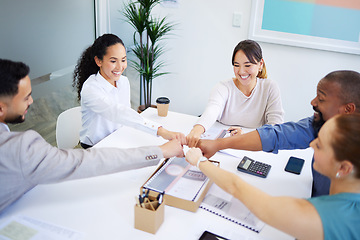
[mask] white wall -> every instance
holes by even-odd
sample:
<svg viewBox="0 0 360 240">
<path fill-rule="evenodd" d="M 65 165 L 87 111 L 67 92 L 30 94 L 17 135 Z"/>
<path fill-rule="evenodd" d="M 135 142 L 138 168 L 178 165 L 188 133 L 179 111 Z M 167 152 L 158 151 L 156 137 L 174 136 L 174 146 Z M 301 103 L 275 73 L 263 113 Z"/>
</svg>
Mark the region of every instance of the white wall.
<svg viewBox="0 0 360 240">
<path fill-rule="evenodd" d="M 164 57 L 168 65 L 164 71 L 169 71 L 173 74 L 163 76 L 154 80 L 153 87 L 153 103 L 158 96 L 168 96 L 171 100 L 170 110 L 196 115 L 201 114 L 205 108 L 211 88 L 218 82 L 224 79 L 233 77 L 233 71 L 231 63 L 232 50 L 238 42 L 248 38 L 248 31 L 250 19 L 251 0 L 235 0 L 217 1 L 199 0 L 194 1 L 188 0 L 179 0 L 179 8 L 165 8 L 161 6 L 156 7 L 155 13 L 161 15 L 168 15 L 170 19 L 179 23 L 176 34 L 166 41 L 167 51 Z M 335 70 L 346 69 L 360 71 L 360 55 L 354 55 L 295 47 L 259 42 L 263 50 L 263 54 L 267 67 L 269 78 L 276 80 L 280 86 L 286 120 L 297 120 L 304 117 L 309 116 L 313 113 L 310 102 L 315 95 L 317 82 L 328 73 Z M 131 44 L 132 35 L 131 28 L 120 20 L 121 14 L 117 11 L 121 5 L 121 1 L 110 0 L 111 12 L 111 26 L 112 32 L 120 36 L 127 45 Z M 242 28 L 232 27 L 232 12 L 242 12 Z M 132 85 L 138 84 L 137 77 L 127 74 Z"/>
</svg>

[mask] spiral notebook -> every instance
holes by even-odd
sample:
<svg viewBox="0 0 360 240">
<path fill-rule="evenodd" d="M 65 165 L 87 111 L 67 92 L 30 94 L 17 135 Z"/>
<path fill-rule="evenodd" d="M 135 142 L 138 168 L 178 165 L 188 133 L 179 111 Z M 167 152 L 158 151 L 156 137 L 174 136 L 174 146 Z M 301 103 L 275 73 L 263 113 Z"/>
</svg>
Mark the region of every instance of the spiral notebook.
<svg viewBox="0 0 360 240">
<path fill-rule="evenodd" d="M 203 209 L 226 219 L 249 229 L 258 233 L 260 232 L 265 225 L 262 221 L 259 220 L 256 216 L 252 214 L 248 208 L 237 199 L 217 186 L 216 184 L 213 184 L 209 190 L 203 201 L 199 207 Z"/>
<path fill-rule="evenodd" d="M 195 201 L 196 198 L 208 181 L 208 178 L 197 168 L 192 166 L 186 162 L 185 158 L 179 158 L 175 157 L 170 159 L 145 183 L 143 187 L 150 190 L 158 192 L 164 192 L 168 195 L 191 201 Z"/>
</svg>

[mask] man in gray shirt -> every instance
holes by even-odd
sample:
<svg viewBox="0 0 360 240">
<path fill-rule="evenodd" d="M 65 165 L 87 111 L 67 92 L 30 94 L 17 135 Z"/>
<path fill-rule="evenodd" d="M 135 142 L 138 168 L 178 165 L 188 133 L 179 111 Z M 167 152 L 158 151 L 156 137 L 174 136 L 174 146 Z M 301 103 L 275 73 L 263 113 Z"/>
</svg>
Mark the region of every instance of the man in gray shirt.
<svg viewBox="0 0 360 240">
<path fill-rule="evenodd" d="M 10 132 L 7 123 L 20 123 L 25 120 L 25 116 L 29 107 L 33 102 L 31 95 L 31 82 L 29 76 L 29 67 L 23 63 L 0 59 L 0 213 L 7 207 L 18 199 L 24 194 L 39 184 L 43 184 L 90 177 L 154 165 L 158 164 L 160 159 L 176 156 L 183 156 L 183 150 L 179 140 L 173 140 L 160 146 L 144 147 L 129 149 L 103 148 L 83 150 L 84 149 L 77 149 L 61 150 L 48 144 L 37 132 L 30 130 L 23 132 Z"/>
</svg>

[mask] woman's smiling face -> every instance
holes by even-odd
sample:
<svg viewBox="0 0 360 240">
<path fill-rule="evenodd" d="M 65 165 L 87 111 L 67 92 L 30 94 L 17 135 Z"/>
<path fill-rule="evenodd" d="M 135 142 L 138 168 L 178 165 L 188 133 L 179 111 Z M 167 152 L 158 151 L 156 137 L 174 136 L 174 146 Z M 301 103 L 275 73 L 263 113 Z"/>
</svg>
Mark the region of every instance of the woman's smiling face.
<svg viewBox="0 0 360 240">
<path fill-rule="evenodd" d="M 95 61 L 98 66 L 99 66 L 100 70 L 100 74 L 108 81 L 112 84 L 115 85 L 115 83 L 120 77 L 123 72 L 127 67 L 127 63 L 126 52 L 125 48 L 122 44 L 118 43 L 116 44 L 108 47 L 106 53 L 103 58 L 102 60 L 95 57 Z"/>
<path fill-rule="evenodd" d="M 242 85 L 246 86 L 252 84 L 257 81 L 256 80 L 257 76 L 263 64 L 263 60 L 255 64 L 250 62 L 242 50 L 240 50 L 235 54 L 234 63 L 234 72 L 235 76 L 239 81 Z"/>
</svg>

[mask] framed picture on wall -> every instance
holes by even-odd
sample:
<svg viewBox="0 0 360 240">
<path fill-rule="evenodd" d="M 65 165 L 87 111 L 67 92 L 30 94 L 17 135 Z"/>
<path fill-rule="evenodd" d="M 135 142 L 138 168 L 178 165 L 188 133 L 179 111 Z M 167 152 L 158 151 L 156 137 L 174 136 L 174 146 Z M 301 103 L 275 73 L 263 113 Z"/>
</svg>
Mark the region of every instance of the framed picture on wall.
<svg viewBox="0 0 360 240">
<path fill-rule="evenodd" d="M 343 1 L 332 0 L 252 0 L 252 8 L 249 34 L 249 38 L 260 41 L 302 47 L 332 51 L 355 54 L 360 54 L 360 1 L 356 0 L 341 0 Z"/>
</svg>

